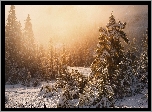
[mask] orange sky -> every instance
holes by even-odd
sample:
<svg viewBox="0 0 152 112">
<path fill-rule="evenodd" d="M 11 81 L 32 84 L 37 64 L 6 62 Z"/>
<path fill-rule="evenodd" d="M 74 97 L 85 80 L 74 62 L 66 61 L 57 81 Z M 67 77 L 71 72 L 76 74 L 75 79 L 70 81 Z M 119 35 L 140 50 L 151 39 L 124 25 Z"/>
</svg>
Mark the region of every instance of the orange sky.
<svg viewBox="0 0 152 112">
<path fill-rule="evenodd" d="M 130 19 L 139 14 L 143 14 L 148 12 L 148 6 L 142 5 L 144 6 L 137 6 L 129 5 L 131 6 L 125 5 L 118 5 L 120 6 L 114 5 L 67 5 L 69 6 L 63 5 L 48 5 L 42 6 L 44 5 L 15 5 L 17 20 L 21 22 L 22 26 L 23 29 L 24 27 L 24 21 L 26 18 L 28 14 L 30 14 L 31 20 L 33 26 L 33 30 L 35 38 L 38 42 L 46 46 L 48 45 L 48 41 L 49 41 L 51 37 L 52 39 L 60 42 L 67 43 L 71 42 L 71 40 L 79 37 L 83 38 L 84 35 L 85 37 L 86 32 L 90 32 L 93 31 L 98 34 L 98 27 L 101 26 L 105 27 L 109 19 L 109 17 L 112 11 L 115 17 L 116 21 L 118 21 L 118 19 L 123 22 L 126 22 L 127 20 L 126 18 Z M 10 6 L 8 4 L 5 8 L 5 18 L 9 17 L 8 16 L 8 11 L 10 10 Z M 128 29 L 131 26 L 127 26 Z M 148 24 L 146 21 L 146 25 Z"/>
</svg>

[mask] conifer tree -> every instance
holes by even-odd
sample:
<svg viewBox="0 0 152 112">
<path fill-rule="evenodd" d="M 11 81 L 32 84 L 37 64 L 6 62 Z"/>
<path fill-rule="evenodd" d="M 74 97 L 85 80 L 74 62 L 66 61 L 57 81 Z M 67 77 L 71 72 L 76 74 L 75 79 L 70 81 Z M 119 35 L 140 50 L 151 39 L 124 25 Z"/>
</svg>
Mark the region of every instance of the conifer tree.
<svg viewBox="0 0 152 112">
<path fill-rule="evenodd" d="M 35 49 L 34 45 L 35 46 L 34 40 L 34 36 L 32 28 L 32 25 L 29 13 L 25 21 L 24 35 L 24 41 L 25 39 L 27 49 L 30 49 L 30 52 L 34 51 L 34 47 Z"/>
<path fill-rule="evenodd" d="M 65 45 L 63 45 L 63 49 L 61 59 L 61 64 L 62 68 L 61 68 L 64 74 L 66 71 L 65 71 L 67 67 L 67 57 Z"/>
<path fill-rule="evenodd" d="M 122 95 L 127 96 L 128 96 L 132 95 L 136 93 L 136 89 L 138 84 L 136 83 L 138 83 L 137 80 L 137 69 L 139 65 L 139 55 L 138 57 L 139 53 L 139 49 L 136 38 L 133 38 L 129 45 L 129 50 L 126 52 L 124 57 L 125 57 L 123 61 L 121 61 L 120 65 L 120 69 L 119 69 L 122 76 L 125 76 L 123 77 L 126 83 L 124 83 L 123 87 L 123 91 L 124 91 Z"/>
<path fill-rule="evenodd" d="M 148 27 L 142 39 L 142 45 L 141 43 L 142 48 L 142 52 L 140 56 L 139 66 L 140 65 L 139 67 L 138 76 L 140 82 L 144 84 L 142 85 L 146 85 L 147 88 L 148 86 Z"/>
<path fill-rule="evenodd" d="M 119 64 L 124 57 L 123 52 L 123 46 L 121 45 L 120 38 L 124 39 L 124 40 L 127 44 L 129 40 L 127 39 L 126 35 L 123 31 L 123 30 L 125 27 L 126 23 L 121 23 L 120 20 L 117 24 L 116 22 L 113 15 L 111 13 L 111 16 L 109 18 L 109 22 L 106 27 L 107 27 L 107 30 L 101 27 L 99 30 L 101 32 L 99 38 L 99 43 L 97 44 L 97 48 L 96 52 L 97 52 L 96 58 L 92 64 L 92 69 L 93 73 L 97 73 L 95 72 L 98 71 L 101 73 L 102 76 L 102 72 L 104 68 L 108 68 L 108 72 L 109 76 L 108 77 L 110 81 L 112 77 L 112 75 L 117 68 L 118 68 Z"/>
<path fill-rule="evenodd" d="M 17 20 L 15 12 L 15 6 L 13 5 L 11 5 L 7 21 L 5 28 L 5 49 L 7 52 L 5 53 L 9 53 L 6 55 L 10 54 L 8 55 L 11 56 L 11 61 L 18 61 L 14 58 L 16 57 L 18 52 L 18 48 L 20 48 L 20 46 L 18 44 L 20 43 L 21 37 L 21 31 L 20 27 L 21 27 L 19 22 Z"/>
<path fill-rule="evenodd" d="M 88 51 L 90 51 L 88 43 L 87 43 L 85 49 L 84 47 L 84 51 L 83 54 L 84 52 L 83 56 L 84 54 L 83 62 L 84 60 L 83 65 L 85 67 L 91 66 L 90 65 L 90 58 L 91 60 L 90 52 Z"/>
<path fill-rule="evenodd" d="M 60 74 L 61 70 L 60 72 L 61 68 L 61 65 L 59 57 L 59 54 L 57 48 L 54 48 L 53 62 L 53 72 L 55 73 L 53 73 L 55 76 L 55 78 L 60 77 L 61 73 Z"/>
<path fill-rule="evenodd" d="M 20 65 L 21 59 L 20 57 L 22 56 L 21 49 L 20 50 L 22 43 L 21 44 L 22 35 L 21 26 L 20 22 L 18 22 L 16 17 L 15 10 L 15 6 L 13 5 L 11 5 L 5 28 L 5 57 L 6 55 L 5 60 L 5 70 L 6 80 L 7 80 L 9 76 L 10 80 L 12 76 L 12 81 L 15 83 L 17 83 L 16 76 L 17 78 L 18 70 L 20 69 L 18 69 L 21 64 Z M 14 76 L 14 80 L 13 78 Z"/>
<path fill-rule="evenodd" d="M 95 88 L 94 87 L 93 84 L 97 85 L 96 88 L 97 94 L 98 92 L 98 97 L 95 101 L 95 102 L 104 99 L 105 102 L 110 102 L 111 104 L 109 105 L 103 104 L 103 107 L 108 107 L 112 104 L 113 106 L 113 99 L 118 91 L 114 91 L 122 86 L 120 84 L 123 79 L 123 77 L 119 72 L 119 64 L 123 59 L 124 61 L 124 49 L 121 43 L 120 38 L 122 38 L 127 44 L 129 41 L 127 37 L 123 30 L 125 27 L 126 23 L 121 23 L 120 20 L 117 24 L 114 17 L 112 13 L 111 16 L 109 18 L 109 22 L 106 26 L 106 29 L 101 27 L 99 28 L 100 35 L 98 39 L 99 39 L 99 43 L 97 44 L 96 57 L 92 64 L 91 63 L 91 68 L 92 72 L 90 77 L 90 81 L 87 83 L 85 89 L 84 87 L 84 92 L 89 89 L 91 91 L 95 91 L 91 89 Z M 92 86 L 92 87 L 89 86 L 93 85 Z"/>
<path fill-rule="evenodd" d="M 24 53 L 24 59 L 26 60 L 25 63 L 26 69 L 27 67 L 30 71 L 32 75 L 36 72 L 36 64 L 35 60 L 36 46 L 34 40 L 34 36 L 32 28 L 32 24 L 31 21 L 29 13 L 25 21 L 25 26 L 24 30 L 23 35 L 24 44 L 23 44 L 25 52 Z"/>
<path fill-rule="evenodd" d="M 42 77 L 40 78 L 45 78 L 43 79 L 47 80 L 47 74 L 48 76 L 47 71 L 47 63 L 48 63 L 47 59 L 45 55 L 45 50 L 42 44 L 39 46 L 39 52 L 38 50 L 39 54 L 40 61 L 39 65 L 39 69 L 41 73 L 41 75 Z"/>
<path fill-rule="evenodd" d="M 54 70 L 53 68 L 54 64 L 53 66 L 54 61 L 53 63 L 54 58 L 53 60 L 54 54 L 54 50 L 53 43 L 52 39 L 50 39 L 49 44 L 49 63 L 50 67 L 49 65 L 51 78 L 55 78 Z"/>
<path fill-rule="evenodd" d="M 72 60 L 72 55 L 70 51 L 69 51 L 67 55 L 68 56 L 67 65 L 70 66 L 71 66 Z"/>
</svg>

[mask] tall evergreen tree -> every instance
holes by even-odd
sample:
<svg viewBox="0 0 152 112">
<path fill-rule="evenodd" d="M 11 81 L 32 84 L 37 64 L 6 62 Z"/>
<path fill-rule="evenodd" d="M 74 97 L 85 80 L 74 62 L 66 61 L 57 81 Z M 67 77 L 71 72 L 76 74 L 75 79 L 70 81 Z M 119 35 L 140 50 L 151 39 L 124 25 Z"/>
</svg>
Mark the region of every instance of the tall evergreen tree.
<svg viewBox="0 0 152 112">
<path fill-rule="evenodd" d="M 104 68 L 108 68 L 108 72 L 109 76 L 108 75 L 109 80 L 113 80 L 111 79 L 114 72 L 118 67 L 120 62 L 122 61 L 124 57 L 123 50 L 123 46 L 121 45 L 120 38 L 124 39 L 127 44 L 129 40 L 127 39 L 126 35 L 123 31 L 123 30 L 125 27 L 126 23 L 121 23 L 120 20 L 117 24 L 116 22 L 113 15 L 111 13 L 111 16 L 109 18 L 109 22 L 106 27 L 107 27 L 107 30 L 101 27 L 99 30 L 101 32 L 99 38 L 99 43 L 98 43 L 96 52 L 97 52 L 96 58 L 94 62 L 92 64 L 92 72 L 95 73 L 97 72 L 95 71 L 99 71 L 101 74 L 102 76 L 102 72 Z"/>
<path fill-rule="evenodd" d="M 31 50 L 30 51 L 30 52 L 34 51 L 35 47 L 33 46 L 35 46 L 34 37 L 32 26 L 31 19 L 30 20 L 30 16 L 29 13 L 25 21 L 24 35 L 24 39 L 26 43 L 26 48 Z"/>
<path fill-rule="evenodd" d="M 72 55 L 70 51 L 70 49 L 67 55 L 68 58 L 67 63 L 68 66 L 71 66 L 72 62 Z"/>
<path fill-rule="evenodd" d="M 11 60 L 14 61 L 16 61 L 16 59 L 15 59 L 18 53 L 18 49 L 20 48 L 19 43 L 20 45 L 21 35 L 21 28 L 20 30 L 21 26 L 19 22 L 18 22 L 16 17 L 15 10 L 15 6 L 13 5 L 11 5 L 7 21 L 5 28 L 5 49 L 7 52 L 5 53 L 7 53 L 11 56 Z"/>
<path fill-rule="evenodd" d="M 36 64 L 35 60 L 36 46 L 34 40 L 34 36 L 32 28 L 32 25 L 29 13 L 25 21 L 25 26 L 23 34 L 24 44 L 23 43 L 24 47 L 24 51 L 25 49 L 24 55 L 24 59 L 26 60 L 25 62 L 25 66 L 31 71 L 29 72 L 33 72 L 30 74 L 34 74 L 36 71 Z"/>
<path fill-rule="evenodd" d="M 55 78 L 55 76 L 53 68 L 53 65 L 54 61 L 53 63 L 54 50 L 53 43 L 52 39 L 50 39 L 49 44 L 49 54 L 48 52 L 49 56 L 48 59 L 49 57 L 49 63 L 50 67 L 48 68 L 50 68 L 50 72 L 51 78 Z"/>
<path fill-rule="evenodd" d="M 61 72 L 60 74 L 61 66 L 60 59 L 59 58 L 59 54 L 57 48 L 54 48 L 53 62 L 53 75 L 54 73 L 55 77 L 58 77 L 58 74 L 60 78 Z"/>
<path fill-rule="evenodd" d="M 63 49 L 61 59 L 61 64 L 62 68 L 60 68 L 64 71 L 62 72 L 65 72 L 65 70 L 67 67 L 67 57 L 65 45 L 63 43 Z"/>
<path fill-rule="evenodd" d="M 15 77 L 17 77 L 18 71 L 19 65 L 20 67 L 21 58 L 20 58 L 22 54 L 20 49 L 22 44 L 21 41 L 22 35 L 21 26 L 20 22 L 18 22 L 16 17 L 15 10 L 15 6 L 13 5 L 11 5 L 5 28 L 5 57 L 6 55 L 5 60 L 5 69 L 6 81 L 9 76 L 14 77 L 13 81 L 14 79 L 15 81 Z M 18 81 L 16 80 L 14 83 L 15 83 Z"/>
<path fill-rule="evenodd" d="M 126 23 L 121 23 L 120 20 L 117 24 L 114 17 L 112 13 L 111 16 L 109 18 L 109 22 L 106 26 L 106 29 L 101 27 L 99 28 L 100 35 L 98 39 L 99 39 L 99 43 L 97 44 L 96 57 L 91 66 L 92 71 L 90 81 L 87 83 L 85 88 L 84 89 L 84 94 L 85 94 L 87 90 L 94 91 L 95 91 L 98 93 L 96 97 L 95 101 L 89 104 L 97 104 L 94 102 L 104 101 L 103 103 L 103 107 L 108 107 L 112 104 L 113 104 L 113 99 L 118 91 L 114 91 L 119 88 L 120 89 L 123 78 L 119 72 L 119 65 L 122 60 L 124 60 L 124 54 L 123 47 L 121 43 L 120 38 L 122 38 L 127 44 L 129 41 L 127 37 L 123 30 L 125 27 Z M 87 92 L 87 94 L 90 93 L 90 95 L 85 95 L 91 97 L 93 94 L 91 92 Z M 107 104 L 104 102 L 110 102 L 111 104 Z"/>
<path fill-rule="evenodd" d="M 141 82 L 145 85 L 146 85 L 147 88 L 148 86 L 148 27 L 142 39 L 142 44 L 141 45 L 142 49 L 142 53 L 141 54 L 139 64 L 140 62 L 139 66 L 140 64 L 138 73 L 139 74 L 139 78 L 140 82 Z"/>
</svg>

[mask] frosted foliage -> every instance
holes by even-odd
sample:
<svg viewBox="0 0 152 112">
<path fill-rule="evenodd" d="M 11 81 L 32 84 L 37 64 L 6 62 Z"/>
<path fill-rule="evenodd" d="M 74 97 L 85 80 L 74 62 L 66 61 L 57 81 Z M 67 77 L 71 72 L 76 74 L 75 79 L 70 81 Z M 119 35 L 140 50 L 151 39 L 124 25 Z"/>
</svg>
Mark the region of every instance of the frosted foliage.
<svg viewBox="0 0 152 112">
<path fill-rule="evenodd" d="M 134 45 L 130 44 L 126 34 L 123 30 L 125 29 L 126 23 L 116 22 L 112 13 L 110 17 L 106 28 L 100 27 L 99 30 L 98 44 L 96 45 L 95 40 L 86 39 L 84 43 L 80 41 L 75 44 L 72 44 L 72 49 L 70 46 L 63 43 L 59 44 L 51 37 L 48 51 L 42 45 L 38 45 L 35 41 L 30 15 L 28 13 L 23 29 L 20 21 L 17 21 L 15 10 L 15 6 L 11 5 L 5 28 L 5 107 L 8 108 L 135 108 L 133 107 L 139 108 L 148 107 L 148 39 L 148 30 L 147 32 L 142 40 L 141 49 L 140 51 L 135 45 L 136 43 L 134 38 Z M 123 39 L 127 44 L 128 49 L 124 48 L 121 39 Z M 95 53 L 93 54 L 93 46 L 96 46 Z M 93 60 L 92 54 L 95 56 Z"/>
<path fill-rule="evenodd" d="M 100 32 L 100 36 L 110 37 L 110 33 L 104 28 L 100 27 L 99 32 Z"/>
<path fill-rule="evenodd" d="M 104 107 L 111 108 L 111 101 L 108 100 L 110 99 L 113 94 L 113 90 L 111 86 L 112 85 L 105 85 L 103 89 L 103 80 L 101 79 L 96 79 L 98 80 L 89 81 L 87 85 L 85 86 L 84 91 L 83 93 L 79 93 L 79 97 L 75 99 L 72 96 L 77 93 L 78 89 L 76 86 L 74 89 L 70 89 L 69 85 L 64 87 L 68 89 L 60 88 L 57 86 L 57 82 L 53 81 L 48 83 L 44 82 L 40 82 L 42 83 L 40 86 L 36 87 L 28 87 L 28 88 L 24 86 L 19 84 L 17 85 L 5 85 L 6 90 L 5 93 L 6 96 L 8 101 L 5 103 L 5 107 L 8 108 L 14 108 L 12 107 L 19 108 L 44 108 L 44 103 L 47 108 L 58 108 L 60 103 L 60 107 L 75 108 L 102 108 Z M 122 98 L 124 99 L 118 99 L 115 103 L 114 102 L 115 108 L 146 108 L 148 107 L 147 98 L 148 90 L 146 89 L 141 92 L 141 94 L 136 94 L 135 96 L 127 97 Z M 85 72 L 86 72 L 86 68 L 78 68 L 80 69 Z M 72 98 L 68 97 L 68 93 L 71 97 Z M 76 69 L 76 66 L 75 68 L 73 67 L 72 69 Z M 111 94 L 106 94 L 109 93 Z"/>
<path fill-rule="evenodd" d="M 139 93 L 142 89 L 144 85 L 138 82 L 142 81 L 142 82 L 146 79 L 147 75 L 143 73 L 141 77 L 141 78 L 138 79 L 139 76 L 135 75 L 140 71 L 143 71 L 139 73 L 139 74 L 143 72 L 145 70 L 137 70 L 138 72 L 136 72 L 135 64 L 138 59 L 134 54 L 129 54 L 126 55 L 121 44 L 120 39 L 121 37 L 126 43 L 130 43 L 126 35 L 123 31 L 125 27 L 126 23 L 118 22 L 117 24 L 113 16 L 112 13 L 109 19 L 109 23 L 106 26 L 106 28 L 100 27 L 99 31 L 100 33 L 99 39 L 99 43 L 97 45 L 96 55 L 95 59 L 91 65 L 91 69 L 92 71 L 90 81 L 94 82 L 95 85 L 98 85 L 93 81 L 95 81 L 99 79 L 103 79 L 101 85 L 102 89 L 100 89 L 104 92 L 100 93 L 100 97 L 101 99 L 101 95 L 104 100 L 104 102 L 102 106 L 107 107 L 112 106 L 115 98 L 121 98 Z M 146 60 L 140 62 L 141 66 L 142 69 L 146 68 L 144 62 L 148 62 Z M 140 59 L 147 59 L 144 53 L 143 53 L 141 57 L 143 57 Z M 90 89 L 89 87 L 88 90 L 93 91 L 93 89 L 90 85 Z M 106 104 L 107 102 L 111 102 L 111 104 Z M 90 95 L 91 97 L 91 93 L 85 96 Z M 84 100 L 84 104 L 86 103 Z M 142 41 L 145 42 L 147 41 Z M 110 85 L 112 86 L 107 86 Z M 98 88 L 97 86 L 95 87 Z"/>
</svg>

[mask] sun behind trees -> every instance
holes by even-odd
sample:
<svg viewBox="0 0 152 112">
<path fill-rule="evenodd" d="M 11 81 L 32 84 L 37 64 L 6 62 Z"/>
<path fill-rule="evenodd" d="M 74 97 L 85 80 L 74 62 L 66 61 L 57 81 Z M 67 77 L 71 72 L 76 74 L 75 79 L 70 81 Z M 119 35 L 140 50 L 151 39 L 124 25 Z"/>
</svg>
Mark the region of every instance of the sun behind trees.
<svg viewBox="0 0 152 112">
<path fill-rule="evenodd" d="M 60 96 L 59 101 L 56 107 L 59 108 L 84 108 L 88 107 L 101 108 L 115 108 L 115 101 L 123 98 L 127 96 L 131 96 L 141 92 L 145 89 L 148 89 L 148 29 L 142 39 L 142 45 L 141 43 L 142 49 L 140 53 L 138 45 L 135 45 L 135 39 L 132 40 L 127 38 L 127 35 L 124 31 L 125 27 L 128 23 L 116 22 L 115 18 L 113 14 L 109 17 L 109 21 L 105 28 L 101 27 L 99 29 L 100 34 L 98 38 L 99 41 L 97 45 L 96 50 L 95 58 L 93 61 L 93 53 L 92 49 L 93 45 L 93 41 L 85 40 L 85 45 L 81 42 L 75 42 L 75 46 L 71 49 L 68 45 L 62 44 L 59 49 L 56 44 L 51 37 L 49 44 L 49 48 L 47 51 L 42 45 L 38 45 L 35 41 L 30 15 L 28 14 L 25 22 L 25 26 L 23 31 L 21 27 L 21 23 L 17 21 L 15 10 L 15 6 L 11 5 L 7 21 L 5 28 L 5 83 L 10 84 L 17 84 L 19 83 L 25 86 L 32 86 L 36 87 L 43 81 L 49 82 L 50 81 L 55 81 L 55 84 L 50 86 L 51 85 L 42 86 L 40 92 L 40 96 L 46 97 L 46 93 L 50 97 L 51 97 L 60 90 L 62 94 Z M 90 76 L 85 76 L 77 70 L 68 71 L 70 67 L 81 67 L 85 68 L 90 66 L 91 70 Z M 125 50 L 126 48 L 122 45 L 122 41 L 126 42 L 129 50 Z M 46 89 L 46 91 L 41 94 L 41 92 Z M 73 100 L 78 101 L 74 104 Z M 136 54 L 140 54 L 139 56 Z"/>
<path fill-rule="evenodd" d="M 35 41 L 35 39 L 32 27 L 31 19 L 29 14 L 28 14 L 26 19 L 25 20 L 25 25 L 23 29 L 22 30 L 21 23 L 17 21 L 17 18 L 15 12 L 15 6 L 11 5 L 6 25 L 5 36 L 5 46 L 6 56 L 5 60 L 6 66 L 5 64 L 6 76 L 6 82 L 14 83 L 19 83 L 19 82 L 24 84 L 27 77 L 28 72 L 29 72 L 31 76 L 31 80 L 34 80 L 34 78 L 41 80 L 51 80 L 56 78 L 63 72 L 65 68 L 63 68 L 64 64 L 67 66 L 86 66 L 86 67 L 90 66 L 92 55 L 93 54 L 89 53 L 90 49 L 88 48 L 90 44 L 83 44 L 82 46 L 82 42 L 80 42 L 76 44 L 76 48 L 71 49 L 70 47 L 64 46 L 59 47 L 61 48 L 56 48 L 56 44 L 53 39 L 52 41 L 50 38 L 50 42 L 49 44 L 50 48 L 47 50 L 42 46 L 44 45 L 38 45 Z"/>
</svg>

